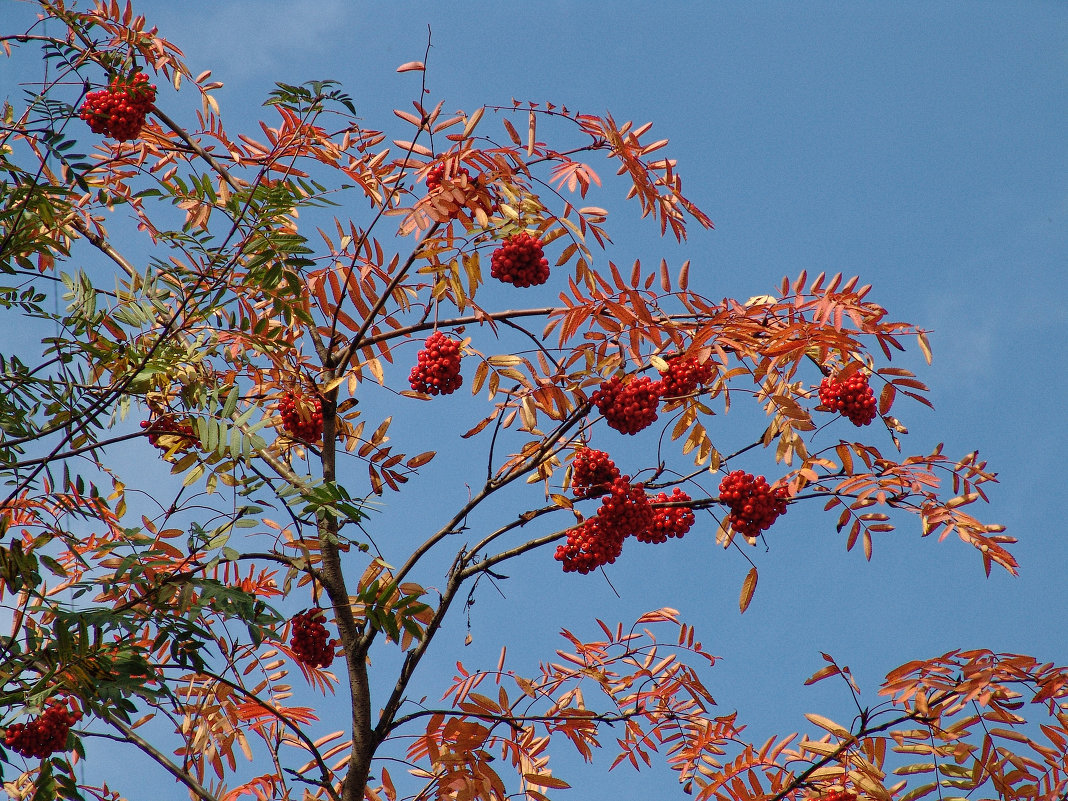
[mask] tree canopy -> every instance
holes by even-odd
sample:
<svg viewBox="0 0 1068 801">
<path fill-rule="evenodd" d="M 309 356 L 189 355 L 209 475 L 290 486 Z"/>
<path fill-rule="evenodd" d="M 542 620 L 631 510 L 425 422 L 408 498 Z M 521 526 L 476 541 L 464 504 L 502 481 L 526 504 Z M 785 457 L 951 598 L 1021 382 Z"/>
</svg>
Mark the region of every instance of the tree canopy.
<svg viewBox="0 0 1068 801">
<path fill-rule="evenodd" d="M 961 649 L 891 670 L 874 705 L 862 704 L 850 670 L 829 655 L 808 682 L 837 681 L 857 703 L 852 721 L 808 714 L 812 730 L 750 743 L 743 719 L 716 706 L 706 678 L 716 658 L 675 608 L 656 608 L 622 624 L 596 620 L 593 636 L 566 629 L 535 671 L 512 665 L 503 646 L 495 669 L 457 665 L 451 678 L 426 671 L 426 654 L 443 630 L 512 570 L 537 571 L 550 592 L 576 592 L 620 558 L 671 558 L 672 541 L 703 535 L 746 559 L 737 581 L 743 614 L 758 591 L 759 550 L 801 504 L 822 508 L 826 527 L 871 560 L 876 537 L 894 530 L 961 543 L 978 570 L 1017 572 L 1013 535 L 980 513 L 996 475 L 976 453 L 910 448 L 906 417 L 929 403 L 927 385 L 898 358 L 908 350 L 932 360 L 926 329 L 894 318 L 859 277 L 802 273 L 745 299 L 715 298 L 697 263 L 636 259 L 613 246 L 613 215 L 588 196 L 618 185 L 654 235 L 679 242 L 713 220 L 683 193 L 679 166 L 650 125 L 526 100 L 451 111 L 427 89 L 427 58 L 402 64 L 416 99 L 396 111 L 389 132 L 365 125 L 358 103 L 334 80 L 275 85 L 257 130 L 229 129 L 213 94 L 221 85 L 211 73 L 192 74 L 180 50 L 129 4 L 100 0 L 88 7 L 39 0 L 42 24 L 0 36 L 7 57 L 41 61 L 42 78 L 19 106 L 7 105 L 0 135 L 0 305 L 6 331 L 0 402 L 0 597 L 12 624 L 3 642 L 2 777 L 11 798 L 125 798 L 124 766 L 93 764 L 99 742 L 166 771 L 195 799 L 557 799 L 571 785 L 557 754 L 609 754 L 613 765 L 669 765 L 684 792 L 700 799 L 1063 798 L 1068 784 L 1068 669 L 1027 655 Z M 725 423 L 748 434 L 741 448 L 723 445 Z"/>
</svg>

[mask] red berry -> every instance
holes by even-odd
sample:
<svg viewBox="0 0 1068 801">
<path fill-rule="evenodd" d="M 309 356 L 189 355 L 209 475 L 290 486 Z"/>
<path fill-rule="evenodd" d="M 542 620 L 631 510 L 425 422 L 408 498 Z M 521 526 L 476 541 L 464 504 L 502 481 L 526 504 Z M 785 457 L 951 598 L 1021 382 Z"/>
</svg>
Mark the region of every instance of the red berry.
<svg viewBox="0 0 1068 801">
<path fill-rule="evenodd" d="M 426 177 L 426 183 L 428 190 L 432 191 L 440 188 L 443 178 L 449 177 L 451 179 L 462 176 L 470 179 L 470 174 L 466 167 L 460 167 L 452 172 L 450 176 L 446 176 L 446 164 L 440 163 L 430 169 Z"/>
<path fill-rule="evenodd" d="M 322 400 L 318 395 L 311 397 L 305 397 L 298 391 L 288 391 L 279 402 L 279 410 L 282 420 L 283 427 L 292 438 L 312 443 L 319 442 L 322 438 L 323 427 Z"/>
<path fill-rule="evenodd" d="M 585 521 L 568 532 L 566 543 L 557 547 L 554 558 L 562 563 L 563 571 L 586 574 L 603 565 L 613 563 L 621 553 L 623 540 L 617 533 L 605 530 L 597 516 Z"/>
<path fill-rule="evenodd" d="M 290 645 L 296 659 L 304 665 L 313 668 L 330 666 L 334 659 L 334 641 L 330 640 L 327 629 L 323 623 L 324 617 L 320 609 L 311 609 L 294 615 L 291 621 L 292 634 Z"/>
<path fill-rule="evenodd" d="M 603 499 L 597 513 L 597 517 L 603 528 L 623 539 L 643 532 L 652 525 L 654 516 L 652 507 L 641 483 L 632 485 L 629 476 L 623 476 L 614 479 L 608 487 L 608 492 Z"/>
<path fill-rule="evenodd" d="M 605 452 L 587 447 L 577 449 L 572 460 L 572 469 L 571 488 L 574 495 L 579 498 L 596 497 L 604 494 L 609 491 L 607 485 L 620 476 L 620 471 Z"/>
<path fill-rule="evenodd" d="M 116 77 L 110 83 L 108 88 L 88 93 L 79 112 L 80 118 L 86 121 L 93 132 L 110 136 L 120 141 L 124 141 L 136 138 L 142 129 L 145 118 L 152 109 L 156 96 L 156 86 L 147 84 L 148 76 L 140 72 L 128 77 Z"/>
<path fill-rule="evenodd" d="M 653 511 L 642 484 L 631 485 L 627 475 L 613 479 L 596 515 L 568 532 L 566 543 L 557 547 L 554 558 L 563 563 L 564 572 L 577 572 L 585 574 L 605 564 L 613 563 L 620 554 L 626 537 L 645 531 L 653 524 Z"/>
<path fill-rule="evenodd" d="M 851 801 L 856 798 L 856 793 L 839 785 L 835 785 L 816 795 L 812 795 L 807 797 L 813 801 Z"/>
<path fill-rule="evenodd" d="M 822 405 L 833 412 L 839 412 L 857 426 L 869 425 L 877 416 L 877 404 L 873 390 L 869 387 L 867 374 L 858 371 L 843 381 L 830 377 L 824 378 L 819 388 L 819 395 Z"/>
<path fill-rule="evenodd" d="M 176 420 L 172 414 L 165 413 L 150 421 L 141 421 L 140 427 L 146 431 L 150 444 L 165 452 L 174 447 L 176 452 L 187 451 L 200 445 L 200 441 L 191 424 L 187 422 Z"/>
<path fill-rule="evenodd" d="M 491 259 L 491 276 L 501 281 L 513 284 L 518 287 L 526 287 L 544 284 L 549 276 L 549 264 L 543 253 L 541 240 L 523 232 L 507 238 L 502 245 L 493 252 Z"/>
<path fill-rule="evenodd" d="M 669 538 L 682 538 L 695 523 L 695 516 L 692 510 L 686 507 L 675 507 L 657 508 L 653 507 L 653 520 L 648 529 L 636 534 L 636 539 L 641 542 L 658 544 L 664 542 Z M 671 502 L 687 502 L 691 500 L 689 495 L 676 487 L 670 496 L 663 492 L 659 493 L 651 499 L 652 504 Z"/>
<path fill-rule="evenodd" d="M 77 711 L 72 711 L 63 701 L 51 701 L 42 714 L 26 723 L 18 723 L 7 728 L 4 737 L 5 744 L 24 757 L 46 758 L 54 753 L 65 750 L 71 726 L 79 720 L 82 715 Z"/>
<path fill-rule="evenodd" d="M 632 436 L 655 422 L 657 418 L 657 408 L 660 397 L 660 385 L 647 377 L 633 378 L 627 381 L 618 376 L 602 383 L 591 399 L 605 419 L 610 428 Z"/>
<path fill-rule="evenodd" d="M 720 486 L 720 500 L 730 508 L 729 523 L 733 530 L 747 537 L 755 537 L 772 525 L 778 517 L 786 512 L 788 492 L 785 487 L 770 488 L 764 476 L 754 476 L 739 470 L 730 473 L 722 479 Z"/>
<path fill-rule="evenodd" d="M 676 355 L 668 357 L 668 369 L 660 372 L 661 378 L 661 395 L 665 398 L 674 398 L 691 395 L 696 391 L 699 385 L 711 379 L 713 372 L 711 365 L 707 362 L 701 363 L 692 358 Z"/>
<path fill-rule="evenodd" d="M 418 363 L 410 372 L 410 386 L 414 391 L 434 395 L 447 395 L 456 391 L 462 384 L 463 379 L 460 373 L 460 343 L 450 338 L 441 332 L 435 332 L 426 340 L 424 348 L 418 354 Z"/>
</svg>

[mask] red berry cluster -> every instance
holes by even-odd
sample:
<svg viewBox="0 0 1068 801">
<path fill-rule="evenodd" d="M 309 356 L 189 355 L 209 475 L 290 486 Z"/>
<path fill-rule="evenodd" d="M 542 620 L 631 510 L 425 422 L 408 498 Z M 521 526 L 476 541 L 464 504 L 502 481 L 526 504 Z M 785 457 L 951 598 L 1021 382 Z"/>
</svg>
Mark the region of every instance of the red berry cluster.
<svg viewBox="0 0 1068 801">
<path fill-rule="evenodd" d="M 608 492 L 602 501 L 597 513 L 603 527 L 617 534 L 622 539 L 643 532 L 653 524 L 654 513 L 642 483 L 631 485 L 629 476 L 622 476 L 614 479 L 608 487 Z"/>
<path fill-rule="evenodd" d="M 576 498 L 597 497 L 608 492 L 608 485 L 621 476 L 620 472 L 606 452 L 586 447 L 577 450 L 572 460 L 572 468 L 571 489 Z"/>
<path fill-rule="evenodd" d="M 81 716 L 77 711 L 71 711 L 63 702 L 51 702 L 40 716 L 26 723 L 14 724 L 6 730 L 4 738 L 5 744 L 24 757 L 45 758 L 55 753 L 65 750 L 71 726 L 79 720 Z"/>
<path fill-rule="evenodd" d="M 788 495 L 785 487 L 770 488 L 764 476 L 757 476 L 738 470 L 730 473 L 722 479 L 719 489 L 720 500 L 727 504 L 730 509 L 729 522 L 732 529 L 748 537 L 756 537 L 764 530 L 770 527 L 778 517 L 786 512 Z"/>
<path fill-rule="evenodd" d="M 629 476 L 620 476 L 612 481 L 596 515 L 568 532 L 566 543 L 558 546 L 554 558 L 562 563 L 564 572 L 577 572 L 585 574 L 605 564 L 613 563 L 622 551 L 623 541 L 630 535 L 645 531 L 653 523 L 653 511 L 642 484 L 630 485 Z"/>
<path fill-rule="evenodd" d="M 436 395 L 447 395 L 456 391 L 462 384 L 463 379 L 460 373 L 460 343 L 450 338 L 441 332 L 435 332 L 426 340 L 424 349 L 418 353 L 418 364 L 411 370 L 409 379 L 411 387 L 414 391 Z"/>
<path fill-rule="evenodd" d="M 295 391 L 288 391 L 279 402 L 279 410 L 284 428 L 291 437 L 307 442 L 318 442 L 322 437 L 323 428 L 322 401 L 318 396 L 307 398 Z"/>
<path fill-rule="evenodd" d="M 88 93 L 79 113 L 80 118 L 86 121 L 94 133 L 108 135 L 120 142 L 136 138 L 142 129 L 146 115 L 151 111 L 156 97 L 156 85 L 148 85 L 148 75 L 139 72 L 130 77 L 115 77 L 107 88 Z"/>
<path fill-rule="evenodd" d="M 699 385 L 711 379 L 713 372 L 711 365 L 707 362 L 701 363 L 694 358 L 669 357 L 667 370 L 660 372 L 661 378 L 661 396 L 665 398 L 674 398 L 691 395 L 696 391 Z"/>
<path fill-rule="evenodd" d="M 324 617 L 320 609 L 311 609 L 294 615 L 291 621 L 292 633 L 290 645 L 296 658 L 305 665 L 312 668 L 329 666 L 334 660 L 334 642 L 329 639 L 328 632 L 323 622 Z"/>
<path fill-rule="evenodd" d="M 869 425 L 877 415 L 877 403 L 866 374 L 858 371 L 843 381 L 830 377 L 824 378 L 819 388 L 820 402 L 832 412 L 840 412 L 857 426 Z"/>
<path fill-rule="evenodd" d="M 614 532 L 605 530 L 599 519 L 595 516 L 568 531 L 566 543 L 557 547 L 554 558 L 562 563 L 564 573 L 573 572 L 587 574 L 605 564 L 612 564 L 622 551 L 623 539 Z"/>
<path fill-rule="evenodd" d="M 196 447 L 199 443 L 199 439 L 190 423 L 176 420 L 172 414 L 164 414 L 151 421 L 141 421 L 140 427 L 146 431 L 150 444 L 164 451 L 168 451 L 175 442 L 170 438 L 176 438 L 180 440 L 177 450 L 181 451 Z M 164 437 L 168 439 L 160 439 Z"/>
<path fill-rule="evenodd" d="M 428 173 L 426 179 L 426 183 L 428 190 L 432 191 L 440 188 L 442 180 L 445 176 L 445 164 L 439 163 L 432 168 Z M 470 172 L 464 167 L 460 167 L 453 173 L 453 177 L 457 177 L 461 175 L 470 179 Z"/>
<path fill-rule="evenodd" d="M 543 253 L 541 240 L 524 232 L 506 238 L 502 245 L 495 250 L 491 257 L 491 277 L 521 288 L 544 284 L 548 279 L 550 271 L 549 264 Z"/>
<path fill-rule="evenodd" d="M 646 530 L 636 534 L 636 538 L 639 542 L 657 544 L 663 543 L 669 538 L 682 538 L 695 523 L 695 516 L 692 510 L 686 507 L 669 507 L 665 508 L 653 508 L 653 519 L 651 525 Z M 663 492 L 659 493 L 651 499 L 653 504 L 671 502 L 687 502 L 691 500 L 689 495 L 676 487 L 670 496 Z"/>
<path fill-rule="evenodd" d="M 625 383 L 623 379 L 618 376 L 602 383 L 591 399 L 610 427 L 625 434 L 632 435 L 637 433 L 657 420 L 657 409 L 660 397 L 660 384 L 647 377 L 633 378 Z"/>
</svg>

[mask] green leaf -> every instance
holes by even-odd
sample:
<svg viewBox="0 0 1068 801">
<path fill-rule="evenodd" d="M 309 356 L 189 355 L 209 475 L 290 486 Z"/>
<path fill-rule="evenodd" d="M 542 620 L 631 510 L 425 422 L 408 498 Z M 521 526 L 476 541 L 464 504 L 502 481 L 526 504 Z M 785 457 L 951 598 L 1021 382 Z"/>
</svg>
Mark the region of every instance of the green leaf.
<svg viewBox="0 0 1068 801">
<path fill-rule="evenodd" d="M 55 559 L 45 554 L 39 554 L 38 557 L 41 563 L 45 565 L 54 575 L 64 578 L 68 576 L 67 570 Z"/>
<path fill-rule="evenodd" d="M 235 412 L 240 395 L 239 389 L 235 386 L 231 390 L 226 399 L 221 412 L 220 416 L 224 418 L 230 418 Z"/>
</svg>

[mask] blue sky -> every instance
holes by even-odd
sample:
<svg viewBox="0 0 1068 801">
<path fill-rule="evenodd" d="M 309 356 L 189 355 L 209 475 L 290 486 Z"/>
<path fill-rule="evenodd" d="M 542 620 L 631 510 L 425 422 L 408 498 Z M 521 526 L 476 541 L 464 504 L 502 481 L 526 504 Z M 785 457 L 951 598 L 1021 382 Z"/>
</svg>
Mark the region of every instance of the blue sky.
<svg viewBox="0 0 1068 801">
<path fill-rule="evenodd" d="M 1063 523 L 1065 427 L 1068 224 L 1068 154 L 1064 134 L 1068 101 L 1068 5 L 1062 2 L 730 3 L 355 3 L 307 2 L 143 3 L 138 7 L 184 52 L 194 73 L 210 68 L 226 87 L 217 93 L 230 133 L 251 124 L 274 81 L 339 80 L 370 125 L 392 125 L 391 109 L 409 107 L 417 79 L 393 72 L 399 63 L 422 58 L 429 26 L 433 35 L 427 86 L 449 109 L 532 99 L 656 125 L 684 178 L 684 190 L 715 220 L 715 231 L 694 231 L 685 245 L 659 239 L 616 194 L 592 199 L 614 213 L 617 263 L 693 260 L 691 286 L 712 297 L 761 295 L 800 271 L 859 274 L 892 316 L 932 329 L 933 368 L 914 355 L 902 360 L 927 382 L 937 411 L 903 406 L 899 414 L 911 430 L 905 446 L 922 453 L 941 440 L 953 456 L 978 448 L 1001 478 L 982 517 L 1005 523 L 1017 538 L 1021 577 L 985 576 L 973 550 L 954 540 L 926 541 L 907 523 L 876 544 L 873 562 L 846 551 L 832 519 L 813 509 L 794 509 L 768 533 L 769 550 L 754 549 L 762 577 L 752 608 L 740 616 L 736 598 L 747 564 L 712 546 L 710 526 L 643 558 L 623 558 L 608 573 L 619 598 L 602 578 L 565 576 L 543 554 L 517 565 L 503 597 L 484 591 L 471 611 L 473 644 L 465 649 L 460 617 L 445 632 L 424 690 L 434 697 L 457 657 L 474 667 L 490 667 L 506 642 L 518 668 L 552 656 L 561 626 L 594 636 L 593 618 L 627 621 L 658 605 L 677 607 L 722 661 L 708 677 L 719 704 L 752 721 L 754 740 L 804 727 L 803 711 L 850 718 L 847 696 L 836 686 L 801 687 L 826 650 L 854 669 L 870 704 L 881 676 L 902 662 L 966 646 L 1025 652 L 1049 661 L 1068 662 L 1068 534 Z M 606 781 L 601 771 L 569 772 L 582 798 L 674 797 L 673 778 L 638 779 L 621 767 Z M 457 501 L 447 475 L 427 473 L 442 502 Z M 723 431 L 724 440 L 740 446 L 750 432 Z M 746 468 L 774 473 L 772 461 L 755 458 Z M 418 523 L 421 513 L 406 509 L 402 520 Z M 0 0 L 5 21 L 14 4 Z"/>
</svg>

